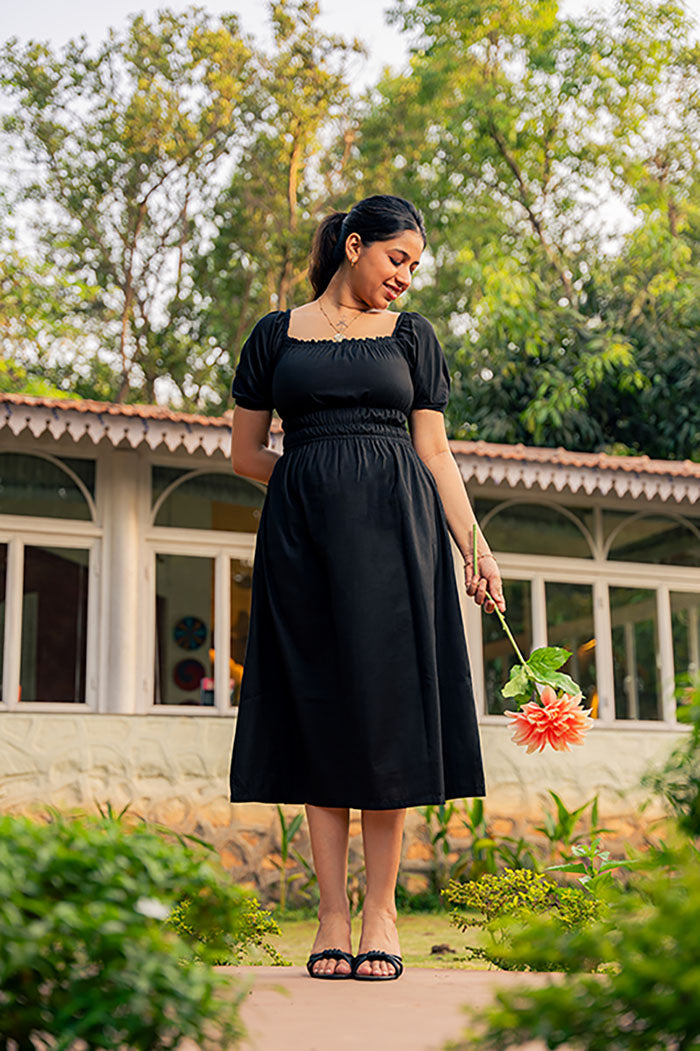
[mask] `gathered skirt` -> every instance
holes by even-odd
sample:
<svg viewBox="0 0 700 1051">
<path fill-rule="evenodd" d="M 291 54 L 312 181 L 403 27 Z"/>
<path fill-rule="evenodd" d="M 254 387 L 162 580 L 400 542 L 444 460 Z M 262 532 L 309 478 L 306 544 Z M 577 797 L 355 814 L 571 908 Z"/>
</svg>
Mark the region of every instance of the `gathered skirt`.
<svg viewBox="0 0 700 1051">
<path fill-rule="evenodd" d="M 471 674 L 447 521 L 434 477 L 415 451 L 403 415 L 399 410 L 356 406 L 312 411 L 285 421 L 284 453 L 272 470 L 259 522 L 252 575 L 251 614 L 230 770 L 230 801 L 255 801 L 369 809 L 400 808 L 486 794 Z"/>
</svg>

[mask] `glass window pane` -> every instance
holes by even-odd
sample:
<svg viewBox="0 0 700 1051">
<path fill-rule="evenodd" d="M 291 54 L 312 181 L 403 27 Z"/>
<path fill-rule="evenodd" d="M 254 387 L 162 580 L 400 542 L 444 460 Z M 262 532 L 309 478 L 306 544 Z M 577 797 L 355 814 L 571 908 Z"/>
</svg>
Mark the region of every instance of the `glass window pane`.
<svg viewBox="0 0 700 1051">
<path fill-rule="evenodd" d="M 590 546 L 578 525 L 567 516 L 551 506 L 535 503 L 521 503 L 511 504 L 496 512 L 484 525 L 483 518 L 489 511 L 498 506 L 499 501 L 476 498 L 473 504 L 476 516 L 491 548 L 496 551 L 529 554 L 539 554 L 586 558 L 591 558 Z M 592 530 L 592 514 L 576 509 L 576 518 Z"/>
<path fill-rule="evenodd" d="M 201 680 L 213 678 L 214 559 L 208 557 L 156 554 L 156 650 L 154 704 L 200 705 L 214 703 L 206 697 L 206 683 Z"/>
<path fill-rule="evenodd" d="M 565 647 L 572 654 L 560 670 L 571 676 L 582 688 L 584 706 L 592 708 L 591 715 L 598 718 L 598 697 L 596 679 L 595 647 L 596 643 L 593 618 L 593 597 L 591 585 L 556 582 L 547 582 L 545 586 L 547 615 L 548 645 Z"/>
<path fill-rule="evenodd" d="M 59 457 L 61 463 L 67 466 L 81 480 L 92 497 L 94 498 L 95 494 L 95 461 L 83 458 L 65 457 Z"/>
<path fill-rule="evenodd" d="M 265 492 L 241 477 L 233 474 L 213 473 L 196 476 L 178 486 L 165 501 L 159 510 L 155 520 L 155 526 L 176 527 L 253 533 L 257 531 L 260 513 L 265 497 Z"/>
<path fill-rule="evenodd" d="M 91 520 L 90 510 L 83 494 L 78 486 L 60 467 L 40 457 L 16 453 L 0 453 L 0 514 L 25 515 L 83 520 Z"/>
<path fill-rule="evenodd" d="M 88 576 L 89 554 L 88 550 L 27 546 L 24 552 L 20 693 L 21 701 L 48 701 L 85 702 Z"/>
<path fill-rule="evenodd" d="M 5 617 L 6 589 L 7 567 L 7 559 L 8 549 L 6 544 L 1 544 L 0 547 L 0 701 L 3 700 L 2 691 L 3 687 L 4 651 Z"/>
<path fill-rule="evenodd" d="M 231 559 L 230 589 L 231 615 L 231 631 L 230 654 L 232 683 L 231 704 L 238 705 L 248 635 L 252 578 L 252 565 L 243 560 Z"/>
<path fill-rule="evenodd" d="M 652 589 L 613 587 L 609 589 L 611 619 L 616 718 L 653 720 L 662 718 L 658 643 L 656 595 Z"/>
<path fill-rule="evenodd" d="M 675 675 L 677 680 L 681 677 L 681 682 L 687 676 L 692 682 L 700 672 L 700 595 L 696 593 L 680 592 L 671 592 L 670 596 Z M 683 703 L 681 696 L 678 703 Z"/>
<path fill-rule="evenodd" d="M 495 613 L 482 614 L 482 628 L 486 701 L 488 714 L 501 714 L 507 709 L 514 710 L 513 701 L 502 696 L 500 691 L 509 679 L 511 667 L 518 661 L 511 643 L 505 634 Z M 531 586 L 530 581 L 516 580 L 503 580 L 507 608 L 506 617 L 510 628 L 522 653 L 526 656 L 532 651 Z"/>
<path fill-rule="evenodd" d="M 670 564 L 688 566 L 700 566 L 700 539 L 684 524 L 675 519 L 664 516 L 645 516 L 631 520 L 617 532 L 610 547 L 608 556 L 610 560 L 641 562 L 655 564 Z M 608 535 L 611 531 L 611 525 L 628 516 L 605 511 L 605 522 Z"/>
</svg>

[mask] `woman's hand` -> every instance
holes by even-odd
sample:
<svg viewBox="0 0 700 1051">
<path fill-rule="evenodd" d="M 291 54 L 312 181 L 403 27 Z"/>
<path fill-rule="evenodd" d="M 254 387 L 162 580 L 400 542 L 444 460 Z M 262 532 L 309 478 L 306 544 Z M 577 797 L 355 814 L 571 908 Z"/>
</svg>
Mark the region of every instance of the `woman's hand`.
<svg viewBox="0 0 700 1051">
<path fill-rule="evenodd" d="M 465 560 L 465 579 L 467 594 L 474 597 L 476 603 L 483 606 L 485 613 L 492 613 L 497 605 L 502 614 L 506 610 L 505 600 L 503 594 L 501 576 L 496 560 L 492 554 L 478 556 L 477 573 L 474 572 L 473 557 L 469 556 Z M 485 599 L 487 589 L 495 603 Z"/>
</svg>

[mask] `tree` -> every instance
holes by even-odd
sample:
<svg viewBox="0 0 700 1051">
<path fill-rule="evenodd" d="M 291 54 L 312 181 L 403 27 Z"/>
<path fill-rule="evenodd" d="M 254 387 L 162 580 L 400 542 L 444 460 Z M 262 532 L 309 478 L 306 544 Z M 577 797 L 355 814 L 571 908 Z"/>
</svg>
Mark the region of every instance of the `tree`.
<svg viewBox="0 0 700 1051">
<path fill-rule="evenodd" d="M 354 105 L 350 89 L 352 58 L 367 54 L 359 40 L 348 41 L 321 31 L 316 23 L 320 8 L 315 0 L 285 0 L 269 4 L 273 38 L 271 53 L 257 59 L 256 96 L 260 116 L 248 147 L 241 156 L 229 183 L 215 204 L 212 217 L 217 233 L 195 263 L 192 293 L 178 312 L 189 347 L 200 347 L 200 367 L 194 380 L 214 411 L 220 411 L 222 393 L 229 388 L 238 351 L 254 320 L 274 308 L 284 309 L 310 294 L 306 279 L 309 250 L 316 225 L 327 211 L 339 206 L 343 192 L 343 160 L 330 171 L 321 169 L 331 135 L 345 137 L 352 126 Z"/>
<path fill-rule="evenodd" d="M 234 141 L 241 142 L 255 115 L 250 73 L 251 47 L 240 35 L 236 16 L 226 15 L 215 22 L 200 8 L 192 7 L 182 14 L 161 10 L 151 24 L 141 15 L 132 16 L 123 37 L 112 31 L 93 57 L 85 37 L 70 42 L 58 55 L 45 43 L 8 41 L 0 54 L 0 83 L 18 105 L 4 121 L 5 132 L 20 138 L 36 168 L 36 177 L 17 194 L 20 199 L 45 203 L 38 225 L 45 258 L 79 284 L 90 286 L 94 293 L 81 304 L 85 330 L 99 330 L 102 351 L 118 361 L 119 383 L 115 397 L 154 400 L 156 378 L 177 370 L 159 356 L 157 332 L 169 322 L 163 315 L 164 294 L 177 300 L 187 282 L 187 258 L 199 216 L 205 215 L 215 189 L 213 174 L 217 163 Z"/>
</svg>

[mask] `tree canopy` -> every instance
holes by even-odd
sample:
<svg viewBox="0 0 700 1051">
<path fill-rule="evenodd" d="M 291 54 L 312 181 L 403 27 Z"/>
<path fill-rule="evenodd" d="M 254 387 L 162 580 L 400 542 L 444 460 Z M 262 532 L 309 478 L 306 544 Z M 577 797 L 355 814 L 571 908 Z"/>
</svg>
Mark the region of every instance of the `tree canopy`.
<svg viewBox="0 0 700 1051">
<path fill-rule="evenodd" d="M 325 214 L 371 193 L 391 192 L 410 198 L 424 213 L 428 235 L 427 263 L 398 308 L 419 310 L 433 321 L 445 349 L 454 379 L 447 419 L 451 436 L 700 460 L 700 52 L 688 14 L 676 0 L 620 0 L 613 12 L 565 17 L 554 0 L 396 0 L 387 17 L 410 41 L 410 62 L 359 93 L 352 84 L 366 47 L 322 31 L 314 0 L 273 0 L 267 4 L 273 40 L 267 52 L 243 32 L 235 14 L 213 17 L 200 8 L 131 17 L 122 33 L 112 29 L 93 55 L 84 37 L 56 52 L 45 42 L 8 40 L 0 52 L 0 77 L 8 102 L 2 128 L 11 156 L 29 161 L 33 178 L 18 178 L 5 190 L 0 295 L 4 389 L 26 389 L 38 383 L 73 396 L 165 402 L 210 414 L 228 407 L 231 375 L 244 337 L 261 314 L 311 299 L 306 262 L 314 229 Z M 32 215 L 35 243 L 24 255 L 13 238 L 15 214 Z"/>
</svg>

